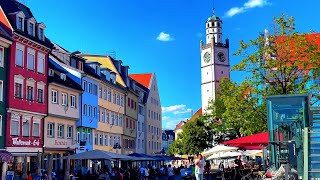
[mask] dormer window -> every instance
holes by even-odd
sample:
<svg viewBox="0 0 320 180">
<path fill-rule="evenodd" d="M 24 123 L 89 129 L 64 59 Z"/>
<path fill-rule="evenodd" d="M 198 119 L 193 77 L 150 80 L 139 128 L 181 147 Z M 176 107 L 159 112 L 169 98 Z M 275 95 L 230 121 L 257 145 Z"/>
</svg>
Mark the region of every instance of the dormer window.
<svg viewBox="0 0 320 180">
<path fill-rule="evenodd" d="M 29 23 L 28 34 L 34 36 L 34 24 L 33 23 Z"/>
<path fill-rule="evenodd" d="M 38 34 L 37 34 L 39 39 L 43 41 L 45 40 L 44 32 L 45 26 L 43 23 L 41 23 L 37 25 L 37 28 Z"/>
<path fill-rule="evenodd" d="M 17 28 L 21 30 L 23 30 L 23 18 L 22 17 L 18 17 Z"/>
<path fill-rule="evenodd" d="M 40 40 L 44 40 L 44 32 L 43 28 L 39 28 L 39 38 Z"/>
<path fill-rule="evenodd" d="M 62 73 L 61 72 L 60 77 L 61 79 L 65 81 L 66 79 L 66 74 Z"/>
<path fill-rule="evenodd" d="M 83 62 L 79 61 L 79 70 L 83 71 Z"/>
<path fill-rule="evenodd" d="M 16 23 L 17 29 L 22 30 L 20 31 L 24 31 L 24 24 L 25 16 L 23 12 L 22 11 L 18 11 L 20 12 L 15 13 L 16 19 Z"/>
</svg>

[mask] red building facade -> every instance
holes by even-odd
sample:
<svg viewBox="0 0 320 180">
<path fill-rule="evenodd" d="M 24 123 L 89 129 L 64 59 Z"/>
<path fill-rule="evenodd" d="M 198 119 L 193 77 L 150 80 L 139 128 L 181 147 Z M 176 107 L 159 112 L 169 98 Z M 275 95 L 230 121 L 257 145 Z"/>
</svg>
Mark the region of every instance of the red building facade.
<svg viewBox="0 0 320 180">
<path fill-rule="evenodd" d="M 6 1 L 0 0 L 0 4 L 7 19 L 13 30 L 9 32 L 14 40 L 9 50 L 7 78 L 7 114 L 5 136 L 5 146 L 7 150 L 13 154 L 17 163 L 16 170 L 22 168 L 19 163 L 23 161 L 23 157 L 26 153 L 28 157 L 28 162 L 32 162 L 36 156 L 38 151 L 42 153 L 43 147 L 43 123 L 48 111 L 47 106 L 47 94 L 48 56 L 52 46 L 49 40 L 45 38 L 44 34 L 45 26 L 43 23 L 37 23 L 29 8 L 16 1 Z"/>
</svg>

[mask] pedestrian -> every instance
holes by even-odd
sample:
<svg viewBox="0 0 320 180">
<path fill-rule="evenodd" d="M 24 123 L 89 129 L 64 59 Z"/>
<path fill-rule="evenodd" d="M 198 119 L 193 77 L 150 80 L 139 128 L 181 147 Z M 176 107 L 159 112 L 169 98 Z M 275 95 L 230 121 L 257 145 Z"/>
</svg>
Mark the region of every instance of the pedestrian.
<svg viewBox="0 0 320 180">
<path fill-rule="evenodd" d="M 148 180 L 149 178 L 149 169 L 148 165 L 145 169 L 145 180 Z"/>
<path fill-rule="evenodd" d="M 168 177 L 169 175 L 168 180 L 174 180 L 174 176 L 173 167 L 172 169 L 171 164 L 169 164 L 168 167 Z"/>
<path fill-rule="evenodd" d="M 241 168 L 242 170 L 242 166 L 241 155 L 240 155 L 235 159 L 234 163 L 235 167 L 234 180 L 236 180 L 241 179 L 240 170 Z"/>
<path fill-rule="evenodd" d="M 27 177 L 27 180 L 32 180 L 31 172 L 29 171 L 27 175 L 28 179 Z"/>
<path fill-rule="evenodd" d="M 139 177 L 140 180 L 144 180 L 145 176 L 145 168 L 143 167 L 142 166 L 139 170 L 139 175 L 140 179 Z"/>
<path fill-rule="evenodd" d="M 204 167 L 206 164 L 204 160 L 202 155 L 200 154 L 199 154 L 197 159 L 195 161 L 195 172 L 196 180 L 203 180 L 203 177 Z"/>
<path fill-rule="evenodd" d="M 185 172 L 186 170 L 184 166 L 182 165 L 181 164 L 180 171 L 180 175 L 182 179 L 185 177 Z"/>
</svg>

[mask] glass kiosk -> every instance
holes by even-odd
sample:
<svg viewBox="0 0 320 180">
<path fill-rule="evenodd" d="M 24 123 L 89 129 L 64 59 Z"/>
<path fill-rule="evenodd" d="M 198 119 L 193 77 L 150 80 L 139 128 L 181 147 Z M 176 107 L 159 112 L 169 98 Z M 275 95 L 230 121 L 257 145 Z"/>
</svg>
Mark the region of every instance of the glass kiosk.
<svg viewBox="0 0 320 180">
<path fill-rule="evenodd" d="M 299 178 L 300 179 L 305 176 L 308 177 L 305 167 L 308 163 L 308 159 L 305 158 L 305 154 L 308 154 L 308 144 L 308 138 L 304 145 L 305 137 L 308 133 L 307 129 L 310 124 L 309 112 L 308 95 L 282 95 L 280 96 L 273 96 L 267 97 L 267 106 L 268 128 L 269 137 L 270 163 L 274 164 L 277 169 L 283 164 L 289 164 L 291 168 L 297 170 Z"/>
</svg>

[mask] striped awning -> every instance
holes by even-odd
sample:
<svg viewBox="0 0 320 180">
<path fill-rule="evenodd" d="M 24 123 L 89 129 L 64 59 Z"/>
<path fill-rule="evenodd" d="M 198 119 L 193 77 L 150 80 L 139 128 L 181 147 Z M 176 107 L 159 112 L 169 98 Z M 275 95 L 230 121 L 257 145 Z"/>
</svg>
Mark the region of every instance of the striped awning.
<svg viewBox="0 0 320 180">
<path fill-rule="evenodd" d="M 9 152 L 4 150 L 0 150 L 0 163 L 5 162 L 13 162 L 14 158 L 12 154 Z"/>
</svg>

